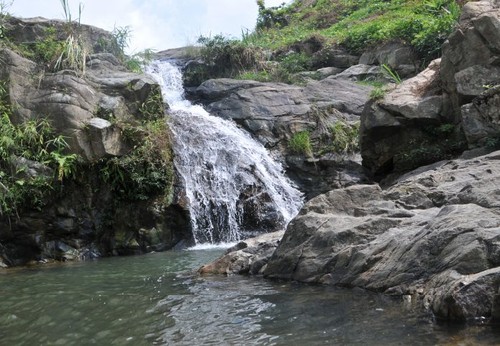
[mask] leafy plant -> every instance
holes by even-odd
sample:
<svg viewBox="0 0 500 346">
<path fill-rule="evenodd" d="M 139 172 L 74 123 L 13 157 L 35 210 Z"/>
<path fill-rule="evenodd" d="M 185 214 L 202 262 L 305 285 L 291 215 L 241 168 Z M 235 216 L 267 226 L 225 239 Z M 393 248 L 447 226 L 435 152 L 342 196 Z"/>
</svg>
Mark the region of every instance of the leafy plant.
<svg viewBox="0 0 500 346">
<path fill-rule="evenodd" d="M 204 69 L 198 72 L 203 73 L 207 78 L 226 77 L 234 77 L 244 71 L 259 70 L 263 69 L 264 54 L 260 48 L 244 44 L 237 40 L 227 38 L 221 35 L 217 35 L 213 37 L 208 37 L 200 36 L 197 43 L 201 45 L 200 53 L 201 57 L 206 65 Z"/>
<path fill-rule="evenodd" d="M 133 201 L 142 200 L 146 200 L 156 195 L 162 195 L 164 204 L 169 204 L 172 196 L 173 173 L 172 154 L 170 134 L 165 119 L 159 119 L 154 121 L 150 121 L 130 132 L 131 136 L 130 139 L 135 143 L 134 148 L 129 154 L 123 157 L 116 157 L 103 163 L 101 171 L 104 180 L 111 185 L 112 188 L 119 198 Z M 132 135 L 139 135 L 137 138 Z"/>
<path fill-rule="evenodd" d="M 387 90 L 383 87 L 375 87 L 370 91 L 369 98 L 372 100 L 377 100 L 383 98 L 387 92 Z"/>
<path fill-rule="evenodd" d="M 152 90 L 149 94 L 146 100 L 141 104 L 139 108 L 139 112 L 142 116 L 144 120 L 153 120 L 164 119 L 165 115 L 165 104 L 164 104 L 160 88 L 159 87 Z"/>
<path fill-rule="evenodd" d="M 6 38 L 5 37 L 5 20 L 8 15 L 8 11 L 14 0 L 9 1 L 5 0 L 0 0 L 0 39 Z"/>
<path fill-rule="evenodd" d="M 18 210 L 25 208 L 41 208 L 57 185 L 73 175 L 78 158 L 75 154 L 66 154 L 67 144 L 62 136 L 56 135 L 50 123 L 46 119 L 36 120 L 30 120 L 15 126 L 10 120 L 11 109 L 7 102 L 7 91 L 4 84 L 0 84 L 0 191 L 0 215 L 9 217 L 18 213 Z"/>
<path fill-rule="evenodd" d="M 382 64 L 381 67 L 383 73 L 393 82 L 397 84 L 400 84 L 402 81 L 398 73 L 392 69 L 391 68 L 390 66 L 386 64 Z"/>
<path fill-rule="evenodd" d="M 351 125 L 339 120 L 334 124 L 330 128 L 332 139 L 329 149 L 334 152 L 338 154 L 348 154 L 353 153 L 359 151 L 359 131 L 360 124 L 361 123 L 357 122 Z"/>
</svg>

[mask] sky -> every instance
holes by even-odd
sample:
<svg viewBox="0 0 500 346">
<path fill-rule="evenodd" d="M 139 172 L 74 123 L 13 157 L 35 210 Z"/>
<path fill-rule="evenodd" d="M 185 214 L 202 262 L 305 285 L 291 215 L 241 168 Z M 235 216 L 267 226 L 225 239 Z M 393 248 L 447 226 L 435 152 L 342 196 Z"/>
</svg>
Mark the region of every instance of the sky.
<svg viewBox="0 0 500 346">
<path fill-rule="evenodd" d="M 73 19 L 78 16 L 78 6 L 80 2 L 84 5 L 81 19 L 82 23 L 96 26 L 111 31 L 115 27 L 129 27 L 131 31 L 131 39 L 127 53 L 136 53 L 147 48 L 159 51 L 164 49 L 180 47 L 196 43 L 196 39 L 201 35 L 207 36 L 221 34 L 231 37 L 240 38 L 242 30 L 254 30 L 258 11 L 256 0 L 79 0 L 68 0 L 70 5 Z M 0 2 L 13 2 L 7 12 L 15 16 L 27 18 L 40 16 L 52 19 L 65 19 L 61 0 L 0 0 Z M 277 6 L 287 0 L 265 0 L 266 7 Z"/>
</svg>

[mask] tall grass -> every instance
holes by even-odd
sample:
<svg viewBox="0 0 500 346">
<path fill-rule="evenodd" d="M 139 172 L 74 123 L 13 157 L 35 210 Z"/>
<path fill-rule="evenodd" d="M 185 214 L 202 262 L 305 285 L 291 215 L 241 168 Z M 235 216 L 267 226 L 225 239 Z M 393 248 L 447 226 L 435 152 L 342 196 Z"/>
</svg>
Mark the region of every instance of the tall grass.
<svg viewBox="0 0 500 346">
<path fill-rule="evenodd" d="M 66 23 L 65 28 L 68 36 L 62 45 L 62 49 L 54 65 L 55 70 L 70 69 L 85 75 L 86 61 L 89 50 L 86 45 L 81 36 L 81 17 L 83 9 L 83 4 L 80 2 L 78 9 L 78 16 L 76 21 L 73 20 L 71 10 L 69 4 L 69 0 L 60 0 L 63 8 Z"/>
</svg>

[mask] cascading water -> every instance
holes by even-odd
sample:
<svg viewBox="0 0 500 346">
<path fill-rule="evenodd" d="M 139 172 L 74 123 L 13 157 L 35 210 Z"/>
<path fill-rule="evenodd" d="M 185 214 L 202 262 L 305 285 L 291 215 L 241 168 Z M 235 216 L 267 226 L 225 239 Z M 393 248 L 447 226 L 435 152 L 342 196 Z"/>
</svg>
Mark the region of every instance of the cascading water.
<svg viewBox="0 0 500 346">
<path fill-rule="evenodd" d="M 282 166 L 274 160 L 263 146 L 251 138 L 249 134 L 238 128 L 234 122 L 212 116 L 200 106 L 194 105 L 183 97 L 182 75 L 179 68 L 171 61 L 156 61 L 149 65 L 146 72 L 155 77 L 161 87 L 164 98 L 170 107 L 170 126 L 174 137 L 175 167 L 184 180 L 186 196 L 188 200 L 193 234 L 196 243 L 217 243 L 238 241 L 254 232 L 261 232 L 285 226 L 297 213 L 302 204 L 301 194 L 283 174 Z"/>
</svg>

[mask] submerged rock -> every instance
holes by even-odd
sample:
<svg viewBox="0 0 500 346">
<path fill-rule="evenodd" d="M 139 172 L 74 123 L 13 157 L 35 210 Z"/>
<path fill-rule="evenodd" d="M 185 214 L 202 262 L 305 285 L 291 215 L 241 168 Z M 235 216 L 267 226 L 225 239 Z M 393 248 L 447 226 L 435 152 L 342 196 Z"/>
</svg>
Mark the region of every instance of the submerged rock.
<svg viewBox="0 0 500 346">
<path fill-rule="evenodd" d="M 198 273 L 203 275 L 208 274 L 223 274 L 227 275 L 236 274 L 262 274 L 269 259 L 278 245 L 285 231 L 276 231 L 278 232 L 268 233 L 242 241 L 227 250 L 225 254 L 220 258 L 209 264 L 205 265 L 198 270 Z"/>
</svg>

